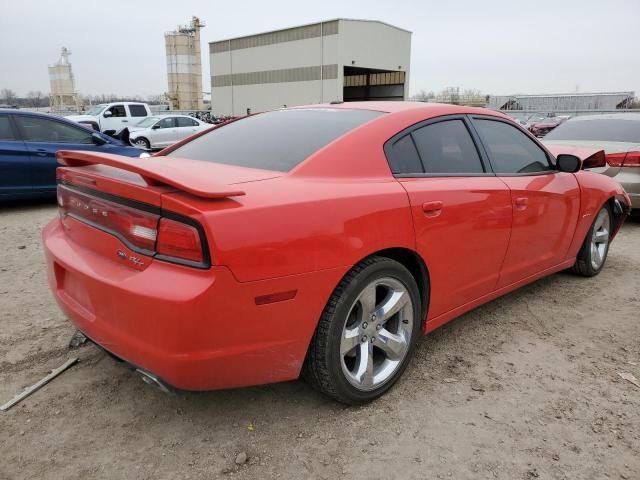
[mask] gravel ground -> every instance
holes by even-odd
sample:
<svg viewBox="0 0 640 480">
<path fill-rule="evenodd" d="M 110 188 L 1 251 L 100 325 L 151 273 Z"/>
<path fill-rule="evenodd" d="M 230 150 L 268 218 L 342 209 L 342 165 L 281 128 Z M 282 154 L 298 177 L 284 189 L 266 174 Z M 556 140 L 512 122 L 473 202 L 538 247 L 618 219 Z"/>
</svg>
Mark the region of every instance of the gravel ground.
<svg viewBox="0 0 640 480">
<path fill-rule="evenodd" d="M 66 346 L 74 330 L 59 311 L 46 286 L 40 229 L 57 211 L 50 202 L 0 208 L 0 404 L 75 355 L 82 361 L 10 411 L 0 413 L 0 479 L 204 479 L 223 478 L 486 479 L 640 479 L 640 389 L 618 376 L 623 372 L 640 375 L 640 221 L 628 221 L 614 243 L 605 270 L 595 278 L 585 279 L 562 273 L 546 278 L 462 316 L 420 341 L 414 361 L 396 387 L 381 399 L 365 407 L 347 408 L 322 397 L 300 381 L 238 390 L 195 394 L 167 395 L 145 384 L 134 374 L 90 344 L 69 352 Z"/>
</svg>

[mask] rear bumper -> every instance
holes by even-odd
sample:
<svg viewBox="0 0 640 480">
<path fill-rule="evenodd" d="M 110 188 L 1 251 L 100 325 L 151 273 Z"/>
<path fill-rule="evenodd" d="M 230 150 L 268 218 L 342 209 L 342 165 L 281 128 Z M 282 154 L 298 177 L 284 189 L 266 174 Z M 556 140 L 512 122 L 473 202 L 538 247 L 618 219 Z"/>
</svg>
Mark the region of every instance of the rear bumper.
<svg viewBox="0 0 640 480">
<path fill-rule="evenodd" d="M 59 220 L 55 219 L 44 228 L 43 236 L 50 287 L 59 306 L 74 324 L 92 340 L 108 351 L 139 368 L 155 375 L 168 385 L 185 390 L 208 390 L 237 387 L 289 380 L 298 377 L 310 339 L 329 295 L 343 274 L 342 268 L 255 282 L 238 282 L 228 268 L 221 267 L 199 270 L 153 260 L 144 271 L 135 270 L 75 243 L 65 232 Z M 256 306 L 256 297 L 296 289 L 294 299 Z M 105 233 L 95 230 L 90 233 L 103 245 L 117 240 Z"/>
</svg>

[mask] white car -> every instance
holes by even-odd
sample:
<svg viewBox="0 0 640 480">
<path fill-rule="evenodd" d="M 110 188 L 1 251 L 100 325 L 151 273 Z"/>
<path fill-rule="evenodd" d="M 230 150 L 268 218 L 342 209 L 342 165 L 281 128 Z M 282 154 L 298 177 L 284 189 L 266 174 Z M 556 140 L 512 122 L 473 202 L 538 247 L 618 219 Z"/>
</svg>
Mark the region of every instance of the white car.
<svg viewBox="0 0 640 480">
<path fill-rule="evenodd" d="M 158 149 L 166 147 L 198 132 L 212 127 L 213 125 L 203 122 L 195 118 L 185 115 L 159 115 L 146 118 L 141 121 L 132 127 L 129 127 L 129 142 L 134 146 L 146 149 Z"/>
<path fill-rule="evenodd" d="M 125 128 L 130 127 L 145 118 L 151 115 L 150 107 L 145 103 L 133 102 L 115 102 L 113 103 L 96 105 L 91 107 L 82 115 L 78 115 L 66 116 L 67 119 L 80 123 L 89 125 L 96 130 L 100 131 L 109 135 L 117 135 Z"/>
</svg>

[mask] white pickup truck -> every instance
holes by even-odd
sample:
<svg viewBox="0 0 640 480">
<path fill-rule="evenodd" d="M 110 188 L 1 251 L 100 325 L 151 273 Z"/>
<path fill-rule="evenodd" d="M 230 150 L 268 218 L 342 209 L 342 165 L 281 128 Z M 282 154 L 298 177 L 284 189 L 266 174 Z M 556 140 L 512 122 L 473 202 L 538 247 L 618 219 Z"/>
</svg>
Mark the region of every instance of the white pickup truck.
<svg viewBox="0 0 640 480">
<path fill-rule="evenodd" d="M 93 128 L 109 135 L 118 135 L 125 127 L 131 127 L 135 125 L 144 118 L 152 115 L 149 106 L 145 103 L 131 102 L 116 102 L 112 103 L 96 105 L 91 107 L 82 115 L 72 115 L 65 118 L 79 123 L 91 125 Z"/>
</svg>

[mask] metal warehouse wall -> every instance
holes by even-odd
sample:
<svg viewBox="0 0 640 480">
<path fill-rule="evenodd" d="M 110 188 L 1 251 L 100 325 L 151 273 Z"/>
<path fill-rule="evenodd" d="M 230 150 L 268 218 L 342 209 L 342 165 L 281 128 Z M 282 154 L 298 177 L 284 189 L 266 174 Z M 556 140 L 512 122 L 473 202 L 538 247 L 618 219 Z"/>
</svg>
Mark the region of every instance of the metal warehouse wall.
<svg viewBox="0 0 640 480">
<path fill-rule="evenodd" d="M 240 115 L 245 114 L 248 108 L 255 112 L 296 105 L 322 103 L 342 99 L 343 73 L 344 62 L 362 67 L 395 70 L 401 65 L 408 69 L 410 52 L 410 33 L 378 22 L 334 20 L 304 26 L 210 43 L 210 55 L 212 98 L 212 109 L 215 114 L 222 115 L 227 114 Z M 397 49 L 405 49 L 400 53 L 393 51 Z M 379 56 L 370 50 L 379 50 Z"/>
</svg>

